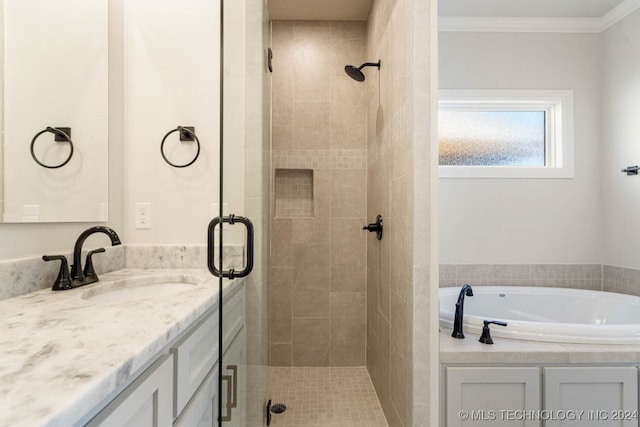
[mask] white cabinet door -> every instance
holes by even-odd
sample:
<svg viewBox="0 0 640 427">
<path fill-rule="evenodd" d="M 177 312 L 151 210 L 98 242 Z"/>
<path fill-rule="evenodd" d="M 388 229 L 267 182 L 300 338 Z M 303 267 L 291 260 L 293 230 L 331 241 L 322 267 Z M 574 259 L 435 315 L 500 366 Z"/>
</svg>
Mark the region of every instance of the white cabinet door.
<svg viewBox="0 0 640 427">
<path fill-rule="evenodd" d="M 209 373 L 196 393 L 191 400 L 178 420 L 174 423 L 174 427 L 218 427 L 218 418 L 217 414 L 218 404 L 217 394 L 218 388 L 218 370 L 216 365 Z"/>
<path fill-rule="evenodd" d="M 171 427 L 173 419 L 172 413 L 173 401 L 173 359 L 171 355 L 164 355 L 150 367 L 94 418 L 86 425 L 90 427 Z"/>
<path fill-rule="evenodd" d="M 453 427 L 499 427 L 504 426 L 541 427 L 541 422 L 524 418 L 519 411 L 529 411 L 534 412 L 541 409 L 540 384 L 540 369 L 536 367 L 446 367 L 446 427 Z"/>
<path fill-rule="evenodd" d="M 545 384 L 545 408 L 551 414 L 556 414 L 556 419 L 547 421 L 546 427 L 567 426 L 581 426 L 585 425 L 603 427 L 638 426 L 637 412 L 638 408 L 638 376 L 637 367 L 554 367 L 544 368 Z M 565 411 L 572 411 L 573 420 L 560 419 L 559 414 L 564 417 Z"/>
<path fill-rule="evenodd" d="M 193 331 L 172 346 L 170 350 L 174 357 L 176 373 L 174 417 L 178 417 L 212 368 L 218 358 L 218 312 L 212 312 L 199 322 Z"/>
<path fill-rule="evenodd" d="M 223 376 L 222 399 L 222 413 L 223 427 L 245 427 L 246 390 L 245 388 L 246 380 L 246 339 L 245 328 L 243 327 L 229 346 L 223 356 L 223 368 L 219 374 Z"/>
</svg>

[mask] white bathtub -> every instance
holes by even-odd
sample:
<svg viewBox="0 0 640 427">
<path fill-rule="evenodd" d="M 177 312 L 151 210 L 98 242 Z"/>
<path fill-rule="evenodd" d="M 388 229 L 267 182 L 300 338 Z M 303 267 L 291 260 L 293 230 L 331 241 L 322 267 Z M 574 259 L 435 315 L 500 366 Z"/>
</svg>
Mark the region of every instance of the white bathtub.
<svg viewBox="0 0 640 427">
<path fill-rule="evenodd" d="M 613 293 L 571 289 L 536 287 L 504 286 L 473 286 L 474 297 L 465 297 L 464 310 L 464 333 L 481 334 L 483 320 L 500 320 L 508 323 L 507 328 L 491 324 L 491 336 L 536 341 L 574 343 L 615 344 L 640 344 L 640 297 Z M 440 326 L 452 329 L 456 302 L 461 288 L 440 288 Z"/>
</svg>

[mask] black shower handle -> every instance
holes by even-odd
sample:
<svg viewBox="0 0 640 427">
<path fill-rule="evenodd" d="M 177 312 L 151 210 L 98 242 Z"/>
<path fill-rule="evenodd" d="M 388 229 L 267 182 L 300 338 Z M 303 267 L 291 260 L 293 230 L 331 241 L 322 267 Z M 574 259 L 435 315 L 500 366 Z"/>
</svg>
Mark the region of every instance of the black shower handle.
<svg viewBox="0 0 640 427">
<path fill-rule="evenodd" d="M 363 227 L 363 230 L 366 230 L 370 232 L 376 232 L 377 234 L 377 239 L 380 240 L 382 239 L 383 231 L 383 222 L 382 217 L 381 215 L 377 215 L 375 223 L 371 223 Z"/>
<path fill-rule="evenodd" d="M 207 249 L 208 267 L 209 271 L 216 277 L 225 277 L 231 279 L 245 277 L 249 275 L 253 269 L 254 261 L 254 230 L 252 222 L 247 218 L 232 214 L 223 218 L 218 217 L 214 218 L 210 223 L 208 227 L 208 245 Z M 236 272 L 234 268 L 227 271 L 220 270 L 215 265 L 215 227 L 221 223 L 228 223 L 232 225 L 239 223 L 243 224 L 247 230 L 247 259 L 246 264 L 243 270 Z"/>
</svg>

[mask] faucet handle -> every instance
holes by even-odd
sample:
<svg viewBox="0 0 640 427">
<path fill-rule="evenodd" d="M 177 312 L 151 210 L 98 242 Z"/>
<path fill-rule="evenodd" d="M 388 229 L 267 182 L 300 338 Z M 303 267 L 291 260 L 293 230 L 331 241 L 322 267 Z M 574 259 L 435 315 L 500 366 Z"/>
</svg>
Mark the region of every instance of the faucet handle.
<svg viewBox="0 0 640 427">
<path fill-rule="evenodd" d="M 61 261 L 60 269 L 57 277 L 52 287 L 52 291 L 72 289 L 69 273 L 69 269 L 67 260 L 65 256 L 61 255 L 43 255 L 42 258 L 45 262 L 59 260 Z"/>
<path fill-rule="evenodd" d="M 479 342 L 486 344 L 493 344 L 493 341 L 490 332 L 489 324 L 493 324 L 506 327 L 507 323 L 506 322 L 498 321 L 492 320 L 494 321 L 484 320 L 483 323 L 484 324 L 482 334 L 479 340 Z"/>
<path fill-rule="evenodd" d="M 97 253 L 101 253 L 105 252 L 105 248 L 98 248 L 87 253 L 83 275 L 84 273 L 85 278 L 95 278 L 97 282 L 97 275 L 94 268 L 92 260 L 92 256 Z"/>
</svg>

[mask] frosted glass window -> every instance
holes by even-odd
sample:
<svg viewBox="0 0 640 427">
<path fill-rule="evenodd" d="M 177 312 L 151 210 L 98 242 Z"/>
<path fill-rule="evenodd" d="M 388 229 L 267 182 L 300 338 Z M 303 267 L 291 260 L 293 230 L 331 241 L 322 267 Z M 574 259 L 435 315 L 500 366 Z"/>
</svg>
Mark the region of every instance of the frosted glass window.
<svg viewBox="0 0 640 427">
<path fill-rule="evenodd" d="M 569 90 L 530 90 L 474 89 L 440 89 L 438 103 L 439 163 L 438 172 L 439 178 L 574 178 L 573 121 L 573 92 Z"/>
<path fill-rule="evenodd" d="M 439 111 L 439 164 L 454 166 L 498 166 L 521 167 L 546 167 L 545 111 Z"/>
</svg>

